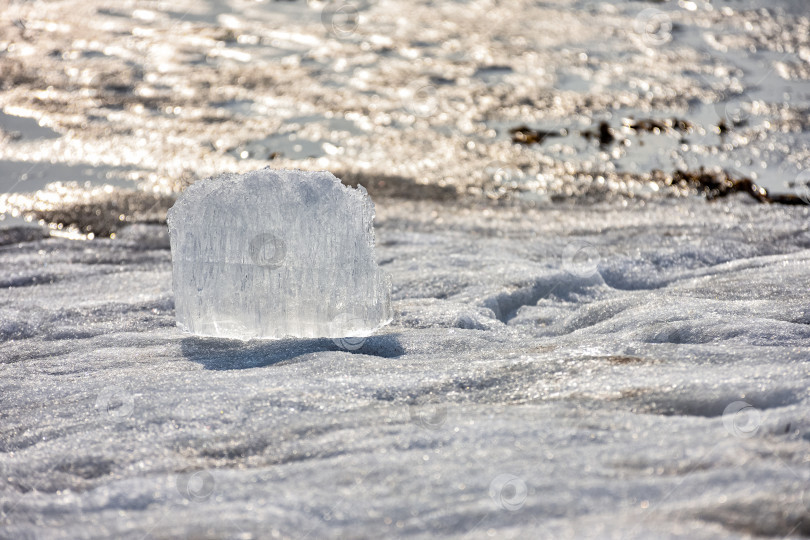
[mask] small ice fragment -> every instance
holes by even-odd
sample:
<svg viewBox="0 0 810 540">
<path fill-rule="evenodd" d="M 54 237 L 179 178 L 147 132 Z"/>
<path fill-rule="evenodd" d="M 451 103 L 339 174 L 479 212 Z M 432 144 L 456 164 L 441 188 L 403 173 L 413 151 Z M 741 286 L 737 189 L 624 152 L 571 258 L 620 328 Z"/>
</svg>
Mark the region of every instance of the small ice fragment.
<svg viewBox="0 0 810 540">
<path fill-rule="evenodd" d="M 168 219 L 173 265 L 173 285 L 177 323 L 185 331 L 198 335 L 242 339 L 296 337 L 342 337 L 368 334 L 391 321 L 390 280 L 377 266 L 374 255 L 373 203 L 363 187 L 355 189 L 345 186 L 329 172 L 265 169 L 241 175 L 225 175 L 200 181 L 187 188 L 168 213 Z"/>
</svg>

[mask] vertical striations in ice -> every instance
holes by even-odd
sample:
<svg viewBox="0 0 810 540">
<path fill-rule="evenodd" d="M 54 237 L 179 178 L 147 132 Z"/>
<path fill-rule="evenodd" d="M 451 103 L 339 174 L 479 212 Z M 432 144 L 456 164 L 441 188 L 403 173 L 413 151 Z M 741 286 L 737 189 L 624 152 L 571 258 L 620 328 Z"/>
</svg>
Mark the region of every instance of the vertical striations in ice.
<svg viewBox="0 0 810 540">
<path fill-rule="evenodd" d="M 391 320 L 390 280 L 377 266 L 374 254 L 374 205 L 363 186 L 356 189 L 345 186 L 329 172 L 265 169 L 242 175 L 225 175 L 197 182 L 186 190 L 170 210 L 168 216 L 173 264 L 173 284 L 177 322 L 180 327 L 193 334 L 241 339 L 294 337 L 343 337 L 370 333 Z"/>
</svg>

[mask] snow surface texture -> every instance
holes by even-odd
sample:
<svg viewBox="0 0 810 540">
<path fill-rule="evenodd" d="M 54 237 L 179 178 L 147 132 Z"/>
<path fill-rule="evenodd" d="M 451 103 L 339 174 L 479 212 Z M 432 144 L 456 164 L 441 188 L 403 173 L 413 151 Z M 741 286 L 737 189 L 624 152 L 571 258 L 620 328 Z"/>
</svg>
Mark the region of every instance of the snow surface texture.
<svg viewBox="0 0 810 540">
<path fill-rule="evenodd" d="M 542 210 L 456 208 L 428 202 L 377 204 L 377 260 L 392 275 L 395 321 L 381 332 L 347 348 L 329 338 L 242 342 L 188 336 L 175 326 L 168 241 L 165 227 L 137 225 L 116 238 L 79 242 L 18 233 L 0 252 L 0 538 L 378 538 L 386 536 L 477 538 L 797 538 L 810 534 L 810 233 L 808 209 L 758 205 L 737 198 L 715 203 L 687 200 L 590 206 L 565 204 Z"/>
<path fill-rule="evenodd" d="M 374 205 L 362 185 L 355 189 L 345 186 L 329 172 L 264 169 L 243 175 L 225 175 L 195 183 L 184 192 L 168 213 L 173 265 L 173 291 L 178 324 L 185 330 L 197 335 L 242 339 L 295 337 L 334 337 L 367 335 L 391 320 L 390 281 L 378 267 L 374 257 Z"/>
</svg>

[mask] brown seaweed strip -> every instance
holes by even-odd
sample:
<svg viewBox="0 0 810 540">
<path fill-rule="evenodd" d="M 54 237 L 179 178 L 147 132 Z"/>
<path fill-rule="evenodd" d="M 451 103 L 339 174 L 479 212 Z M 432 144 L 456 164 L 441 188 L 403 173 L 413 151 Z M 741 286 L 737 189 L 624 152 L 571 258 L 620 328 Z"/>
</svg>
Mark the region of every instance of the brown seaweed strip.
<svg viewBox="0 0 810 540">
<path fill-rule="evenodd" d="M 547 138 L 564 136 L 567 134 L 567 130 L 538 130 L 530 128 L 526 125 L 522 125 L 511 129 L 509 131 L 513 143 L 529 145 L 542 143 Z"/>
<path fill-rule="evenodd" d="M 734 178 L 728 171 L 710 172 L 702 168 L 697 171 L 676 171 L 672 177 L 672 184 L 678 184 L 692 186 L 705 195 L 708 200 L 712 200 L 725 197 L 733 193 L 746 193 L 761 203 L 791 205 L 806 205 L 810 204 L 802 198 L 794 194 L 778 194 L 772 195 L 764 188 L 758 185 L 750 178 L 746 177 Z"/>
</svg>

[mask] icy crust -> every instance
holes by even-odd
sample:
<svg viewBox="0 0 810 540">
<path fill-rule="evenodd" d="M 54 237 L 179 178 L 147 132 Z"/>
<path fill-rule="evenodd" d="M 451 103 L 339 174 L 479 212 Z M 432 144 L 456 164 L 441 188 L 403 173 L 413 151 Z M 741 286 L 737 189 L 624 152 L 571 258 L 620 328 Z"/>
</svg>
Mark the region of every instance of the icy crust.
<svg viewBox="0 0 810 540">
<path fill-rule="evenodd" d="M 394 320 L 383 332 L 345 349 L 330 338 L 240 342 L 190 336 L 176 328 L 171 283 L 172 264 L 163 226 L 138 226 L 117 237 L 86 242 L 24 236 L 0 248 L 0 539 L 151 538 L 452 538 L 625 539 L 806 538 L 810 531 L 810 237 L 810 209 L 750 204 L 740 196 L 713 205 L 700 200 L 591 206 L 574 205 L 522 212 L 506 208 L 471 210 L 421 202 L 377 207 L 377 251 L 382 266 L 392 275 Z"/>
<path fill-rule="evenodd" d="M 341 337 L 371 333 L 391 321 L 390 280 L 377 266 L 374 255 L 374 206 L 364 188 L 349 188 L 327 171 L 273 170 L 269 168 L 242 175 L 226 175 L 205 180 L 189 187 L 169 211 L 168 218 L 173 258 L 173 285 L 178 326 L 193 334 L 240 339 L 295 337 Z"/>
</svg>

